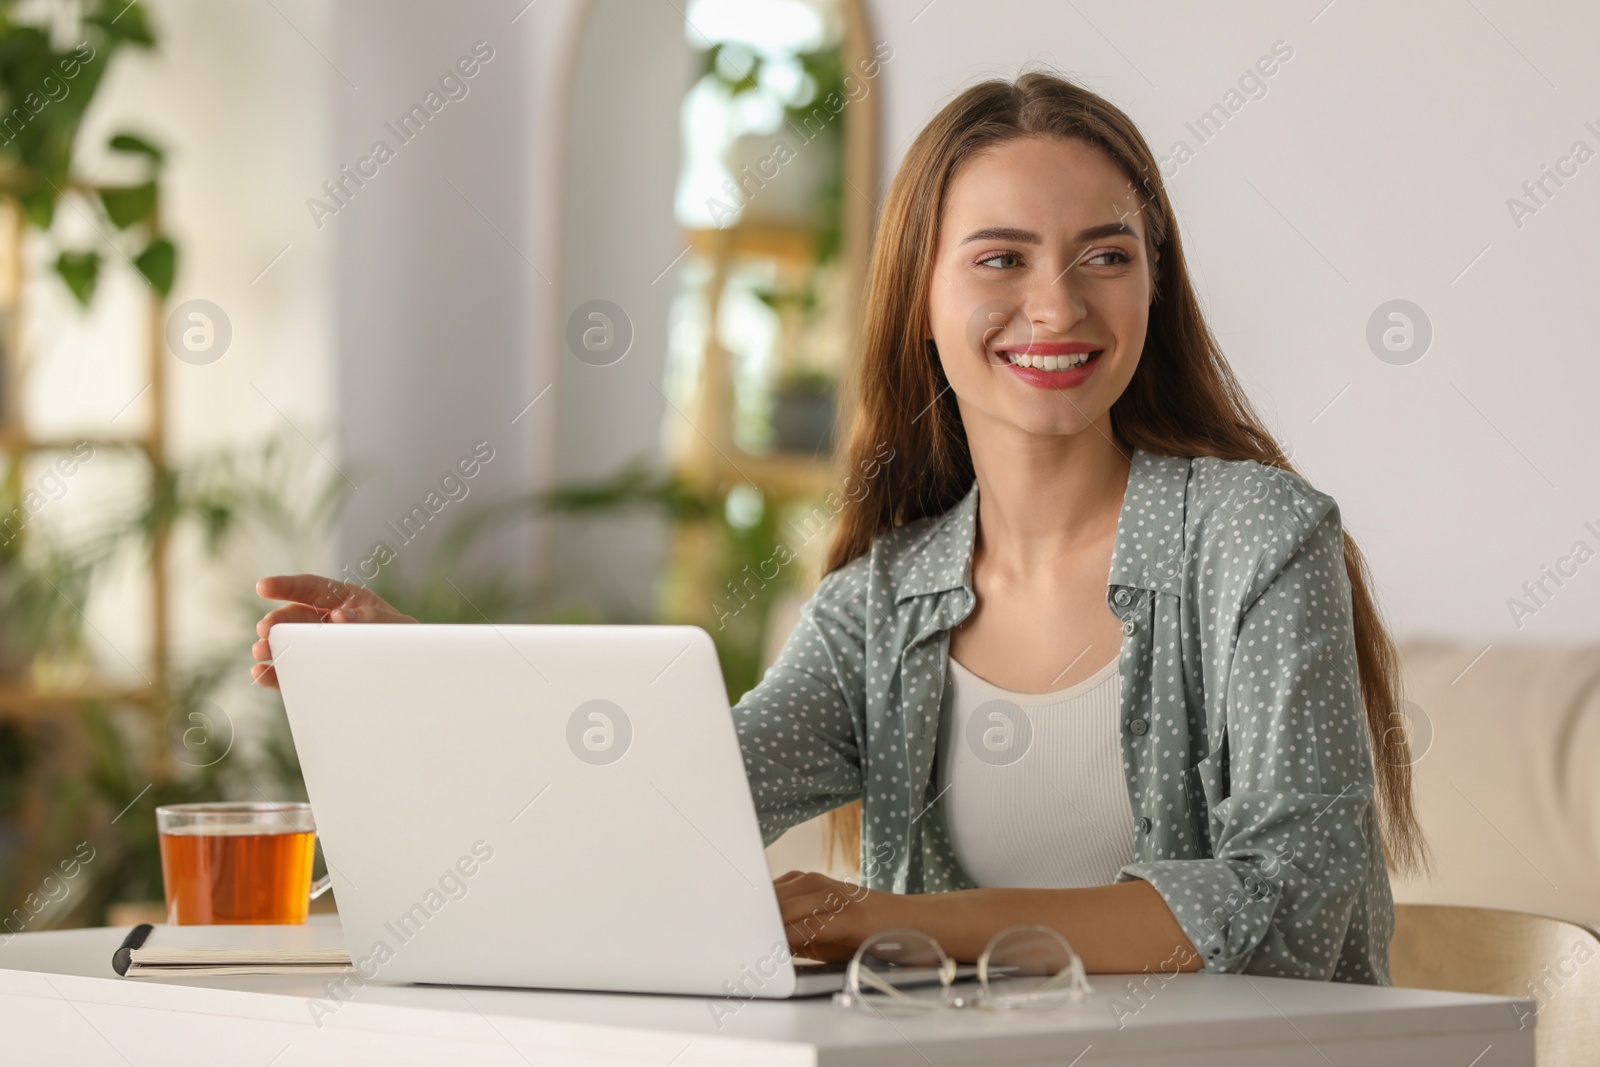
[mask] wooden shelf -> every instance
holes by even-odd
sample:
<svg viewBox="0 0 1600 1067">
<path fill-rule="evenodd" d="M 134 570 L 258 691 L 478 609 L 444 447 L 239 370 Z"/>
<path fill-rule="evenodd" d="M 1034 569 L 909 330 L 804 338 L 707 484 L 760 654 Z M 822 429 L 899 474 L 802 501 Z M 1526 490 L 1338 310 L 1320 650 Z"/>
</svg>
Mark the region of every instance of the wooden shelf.
<svg viewBox="0 0 1600 1067">
<path fill-rule="evenodd" d="M 835 463 L 832 457 L 814 457 L 796 453 L 775 452 L 763 455 L 753 455 L 731 447 L 728 453 L 728 460 L 719 466 L 724 467 L 724 479 L 731 481 L 742 481 L 747 478 L 759 488 L 780 497 L 820 496 L 835 486 Z"/>
<path fill-rule="evenodd" d="M 90 701 L 129 704 L 149 704 L 161 695 L 151 686 L 126 687 L 91 684 L 85 686 L 56 689 L 38 689 L 15 685 L 0 685 L 0 717 L 16 719 L 50 716 Z"/>
<path fill-rule="evenodd" d="M 31 437 L 24 431 L 6 429 L 0 431 L 0 451 L 20 453 L 55 451 L 72 451 L 85 442 L 96 449 L 116 450 L 121 449 L 149 452 L 152 442 L 143 434 L 130 434 L 125 436 L 105 435 L 86 435 L 79 437 Z"/>
<path fill-rule="evenodd" d="M 684 233 L 693 250 L 709 258 L 725 257 L 734 258 L 771 258 L 789 262 L 810 263 L 815 258 L 813 230 L 799 227 L 785 227 L 761 224 L 741 224 L 724 228 L 689 229 Z"/>
</svg>

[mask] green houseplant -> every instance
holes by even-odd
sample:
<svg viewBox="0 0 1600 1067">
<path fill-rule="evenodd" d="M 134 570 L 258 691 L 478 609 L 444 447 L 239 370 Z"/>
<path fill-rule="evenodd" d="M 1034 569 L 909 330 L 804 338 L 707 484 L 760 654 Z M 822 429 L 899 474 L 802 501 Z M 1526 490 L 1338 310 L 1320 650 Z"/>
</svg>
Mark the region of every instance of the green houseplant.
<svg viewBox="0 0 1600 1067">
<path fill-rule="evenodd" d="M 45 8 L 16 0 L 0 0 L 0 196 L 15 203 L 28 224 L 49 237 L 64 198 L 75 197 L 75 209 L 92 213 L 100 244 L 86 248 L 58 243 L 54 269 L 81 304 L 90 303 L 104 258 L 109 251 L 125 257 L 162 296 L 172 289 L 177 267 L 177 248 L 161 230 L 158 211 L 163 152 L 147 139 L 130 132 L 115 133 L 106 144 L 113 153 L 130 158 L 141 175 L 133 182 L 100 182 L 82 176 L 74 164 L 79 128 L 113 57 L 126 47 L 151 48 L 155 43 L 142 4 L 111 0 L 87 0 L 82 6 L 61 2 Z"/>
<path fill-rule="evenodd" d="M 95 569 L 94 554 L 61 544 L 28 527 L 38 486 L 23 486 L 24 463 L 34 448 L 17 420 L 20 383 L 12 376 L 23 360 L 18 350 L 20 278 L 39 244 L 48 249 L 52 270 L 83 308 L 92 302 L 104 261 L 125 259 L 160 297 L 171 291 L 177 268 L 177 251 L 159 224 L 161 150 L 143 137 L 124 131 L 111 135 L 107 144 L 113 177 L 102 179 L 83 173 L 77 158 L 82 123 L 114 58 L 126 48 L 149 49 L 155 44 L 142 4 L 118 0 L 0 1 L 0 205 L 13 216 L 9 245 L 0 251 L 10 262 L 11 292 L 0 295 L 0 445 L 8 459 L 0 501 L 0 688 L 14 695 L 30 689 L 29 669 L 43 652 L 69 657 L 82 652 L 84 623 L 81 608 Z M 10 696 L 0 726 L 0 892 L 9 903 L 35 878 L 17 819 L 30 791 L 30 778 L 58 773 L 64 716 L 53 712 L 32 722 L 16 717 L 17 703 Z M 59 779 L 42 818 L 32 819 L 32 867 L 48 870 L 60 836 L 69 835 L 85 791 L 84 783 Z M 68 239 L 56 222 L 65 212 L 88 223 L 92 240 Z"/>
</svg>

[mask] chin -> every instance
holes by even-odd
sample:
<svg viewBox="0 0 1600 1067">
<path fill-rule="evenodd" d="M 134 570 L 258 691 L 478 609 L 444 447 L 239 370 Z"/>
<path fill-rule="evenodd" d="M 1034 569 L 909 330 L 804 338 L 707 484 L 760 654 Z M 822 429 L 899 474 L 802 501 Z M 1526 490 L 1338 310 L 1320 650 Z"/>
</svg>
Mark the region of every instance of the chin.
<svg viewBox="0 0 1600 1067">
<path fill-rule="evenodd" d="M 1071 436 L 1087 432 L 1095 432 L 1094 422 L 1083 413 L 1070 409 L 1065 413 L 1054 411 L 1047 412 L 1039 411 L 1009 413 L 1003 420 L 1015 428 L 1032 436 L 1045 437 Z"/>
</svg>

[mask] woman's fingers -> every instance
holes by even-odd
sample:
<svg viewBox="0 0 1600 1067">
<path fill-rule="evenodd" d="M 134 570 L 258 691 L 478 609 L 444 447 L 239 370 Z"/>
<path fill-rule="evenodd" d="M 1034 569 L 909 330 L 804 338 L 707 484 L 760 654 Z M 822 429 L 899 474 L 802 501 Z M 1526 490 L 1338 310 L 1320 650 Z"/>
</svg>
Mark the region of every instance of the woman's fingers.
<svg viewBox="0 0 1600 1067">
<path fill-rule="evenodd" d="M 266 638 L 273 626 L 282 623 L 313 623 L 323 621 L 324 613 L 303 604 L 291 604 L 268 611 L 258 623 L 256 630 L 259 637 Z"/>
<path fill-rule="evenodd" d="M 864 891 L 862 887 L 853 883 L 843 882 L 816 871 L 800 871 L 796 870 L 787 872 L 774 880 L 774 888 L 781 902 L 785 897 L 830 892 L 859 895 Z"/>
<path fill-rule="evenodd" d="M 267 688 L 278 689 L 279 687 L 274 668 L 268 664 L 257 663 L 252 666 L 251 673 L 255 683 Z"/>
<path fill-rule="evenodd" d="M 250 670 L 256 684 L 275 689 L 279 688 L 276 672 L 270 662 L 272 655 L 268 637 L 273 626 L 282 623 L 416 622 L 414 618 L 402 614 L 364 587 L 313 574 L 267 576 L 256 582 L 256 593 L 265 599 L 287 601 L 285 605 L 270 610 L 259 620 L 256 628 L 258 639 L 252 646 L 252 657 L 258 661 Z"/>
<path fill-rule="evenodd" d="M 811 891 L 826 886 L 837 886 L 842 884 L 828 876 L 816 871 L 791 870 L 774 880 L 775 889 L 793 892 Z M 784 894 L 780 890 L 780 897 Z"/>
<path fill-rule="evenodd" d="M 795 898 L 791 907 L 785 909 L 783 915 L 786 936 L 790 949 L 795 955 L 820 960 L 849 959 L 859 945 L 861 938 L 848 912 L 852 905 L 842 899 L 826 900 L 819 897 Z"/>
<path fill-rule="evenodd" d="M 790 871 L 773 881 L 790 948 L 796 955 L 825 961 L 849 959 L 866 935 L 880 923 L 866 902 L 870 892 L 863 886 L 835 879 L 817 872 Z"/>
<path fill-rule="evenodd" d="M 859 897 L 852 898 L 839 889 L 823 887 L 807 892 L 795 893 L 780 899 L 780 915 L 790 934 L 791 945 L 848 945 L 852 950 L 858 942 L 855 917 L 847 914 L 859 906 Z"/>
<path fill-rule="evenodd" d="M 268 576 L 259 580 L 256 585 L 256 593 L 266 599 L 289 601 L 327 610 L 344 606 L 366 591 L 360 587 L 314 574 Z"/>
<path fill-rule="evenodd" d="M 792 895 L 786 898 L 780 899 L 780 915 L 786 924 L 797 923 L 815 915 L 819 911 L 835 915 L 851 902 L 841 894 L 828 891 Z"/>
<path fill-rule="evenodd" d="M 311 574 L 270 576 L 259 580 L 256 587 L 257 594 L 267 599 L 283 600 L 315 610 L 313 615 L 280 618 L 274 621 L 393 622 L 416 622 L 414 618 L 403 614 L 365 587 Z M 263 625 L 271 626 L 263 619 Z"/>
<path fill-rule="evenodd" d="M 285 605 L 270 610 L 258 622 L 256 630 L 259 639 L 252 647 L 252 656 L 259 661 L 251 670 L 257 684 L 270 688 L 278 688 L 276 673 L 270 664 L 271 648 L 267 639 L 273 626 L 282 623 L 415 623 L 417 619 L 399 612 L 367 588 L 312 574 L 268 576 L 256 583 L 256 593 L 266 599 L 288 601 Z"/>
<path fill-rule="evenodd" d="M 350 603 L 330 613 L 330 619 L 335 622 L 349 623 L 353 622 L 370 623 L 416 623 L 416 619 L 398 611 L 375 595 L 369 594 L 362 600 Z"/>
</svg>

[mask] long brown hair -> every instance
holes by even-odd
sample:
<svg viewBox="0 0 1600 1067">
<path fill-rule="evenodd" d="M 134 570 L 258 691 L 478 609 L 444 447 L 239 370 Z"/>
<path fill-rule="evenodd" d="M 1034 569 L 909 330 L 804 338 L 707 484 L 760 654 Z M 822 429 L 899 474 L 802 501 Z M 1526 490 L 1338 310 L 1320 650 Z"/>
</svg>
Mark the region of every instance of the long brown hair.
<svg viewBox="0 0 1600 1067">
<path fill-rule="evenodd" d="M 922 130 L 910 147 L 890 187 L 874 242 L 861 351 L 853 377 L 854 421 L 847 457 L 851 469 L 866 469 L 884 441 L 893 446 L 896 461 L 883 467 L 870 492 L 844 504 L 824 567 L 829 573 L 867 552 L 876 536 L 907 522 L 946 511 L 965 496 L 975 475 L 959 409 L 937 359 L 924 346 L 929 290 L 946 192 L 962 163 L 1003 142 L 1032 135 L 1076 139 L 1104 150 L 1139 191 L 1151 259 L 1159 252 L 1146 344 L 1136 372 L 1109 412 L 1118 442 L 1161 455 L 1253 460 L 1294 473 L 1294 468 L 1249 403 L 1205 321 L 1185 266 L 1181 241 L 1158 165 L 1140 132 L 1120 109 L 1083 87 L 1053 73 L 1034 70 L 1012 81 L 988 80 L 963 91 Z M 1378 807 L 1389 868 L 1405 873 L 1429 867 L 1428 850 L 1414 812 L 1409 750 L 1403 725 L 1397 652 L 1373 598 L 1365 559 L 1347 532 L 1343 552 L 1350 581 L 1360 686 L 1374 759 Z M 860 857 L 860 806 L 858 802 L 829 814 L 828 838 L 851 865 Z"/>
</svg>

